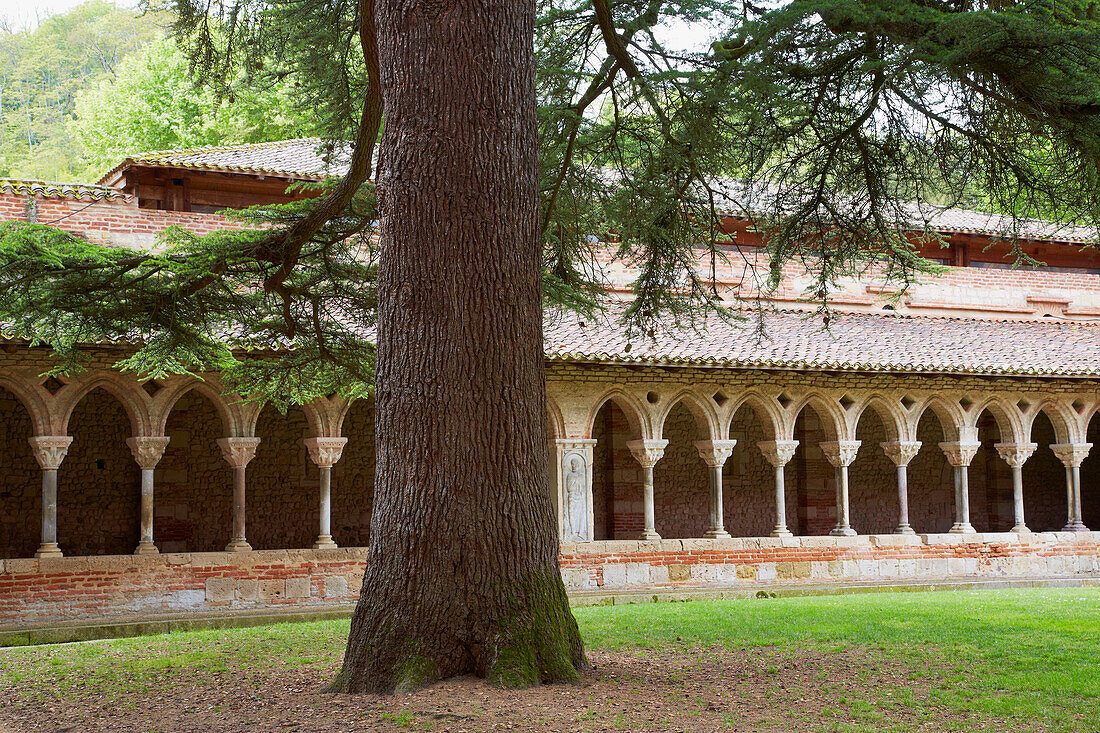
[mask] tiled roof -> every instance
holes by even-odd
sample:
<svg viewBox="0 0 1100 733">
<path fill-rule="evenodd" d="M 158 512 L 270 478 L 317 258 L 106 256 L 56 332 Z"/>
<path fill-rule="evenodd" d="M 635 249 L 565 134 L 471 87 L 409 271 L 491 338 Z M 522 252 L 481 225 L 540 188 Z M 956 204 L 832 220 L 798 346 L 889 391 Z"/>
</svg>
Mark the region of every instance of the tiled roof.
<svg viewBox="0 0 1100 733">
<path fill-rule="evenodd" d="M 546 317 L 546 356 L 552 360 L 641 364 L 690 365 L 745 368 L 1047 376 L 1100 376 L 1100 322 L 1012 321 L 832 312 L 827 331 L 820 316 L 790 311 L 773 311 L 760 314 L 750 311 L 743 322 L 727 322 L 712 317 L 705 332 L 663 331 L 655 339 L 627 340 L 621 327 L 605 318 L 587 319 L 570 314 Z M 760 339 L 760 324 L 766 337 Z"/>
<path fill-rule="evenodd" d="M 320 152 L 323 142 L 317 137 L 281 141 L 186 150 L 155 151 L 136 154 L 127 158 L 100 179 L 100 184 L 109 181 L 121 170 L 134 166 L 167 167 L 258 174 L 295 178 L 318 179 L 330 176 L 340 176 L 346 173 L 348 156 L 346 150 L 336 152 L 330 161 Z"/>
<path fill-rule="evenodd" d="M 0 193 L 15 195 L 32 195 L 48 198 L 64 198 L 90 200 L 112 200 L 127 197 L 124 193 L 115 189 L 99 185 L 57 183 L 29 180 L 0 179 Z"/>
</svg>

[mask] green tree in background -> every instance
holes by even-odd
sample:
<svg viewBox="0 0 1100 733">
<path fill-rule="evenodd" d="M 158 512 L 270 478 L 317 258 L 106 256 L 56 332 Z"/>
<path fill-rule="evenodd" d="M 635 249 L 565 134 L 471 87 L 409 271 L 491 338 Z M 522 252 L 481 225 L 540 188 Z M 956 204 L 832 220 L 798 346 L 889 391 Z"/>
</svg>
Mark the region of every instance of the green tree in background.
<svg viewBox="0 0 1100 733">
<path fill-rule="evenodd" d="M 222 99 L 209 87 L 196 86 L 186 55 L 170 40 L 157 40 L 123 59 L 113 77 L 104 79 L 77 95 L 74 120 L 69 123 L 70 136 L 82 146 L 85 178 L 92 181 L 127 155 L 137 152 L 280 140 L 312 134 L 312 129 L 301 121 L 301 114 L 283 85 L 251 86 L 243 83 L 233 84 L 233 91 Z"/>
<path fill-rule="evenodd" d="M 168 15 L 161 13 L 139 14 L 136 10 L 120 8 L 105 0 L 91 0 L 66 13 L 46 18 L 33 31 L 20 30 L 0 24 L 0 176 L 54 180 L 77 180 L 82 172 L 80 143 L 70 136 L 69 125 L 73 117 L 76 98 L 80 91 L 114 75 L 125 57 L 163 34 Z"/>
</svg>

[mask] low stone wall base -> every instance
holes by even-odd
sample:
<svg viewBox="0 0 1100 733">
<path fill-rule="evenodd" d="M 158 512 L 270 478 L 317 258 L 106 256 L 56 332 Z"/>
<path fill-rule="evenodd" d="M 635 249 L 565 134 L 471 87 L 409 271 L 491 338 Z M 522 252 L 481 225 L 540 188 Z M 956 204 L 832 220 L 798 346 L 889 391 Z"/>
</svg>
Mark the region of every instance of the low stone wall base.
<svg viewBox="0 0 1100 733">
<path fill-rule="evenodd" d="M 779 586 L 874 583 L 899 584 L 947 580 L 1012 578 L 1017 581 L 1100 577 L 1100 532 L 1066 533 L 1017 534 L 1010 533 L 953 535 L 700 539 L 641 541 L 605 541 L 562 545 L 560 559 L 565 586 L 575 598 L 698 590 L 751 590 Z M 345 608 L 357 600 L 367 559 L 365 548 L 15 559 L 0 560 L 0 630 L 93 619 L 162 617 L 168 614 Z"/>
</svg>

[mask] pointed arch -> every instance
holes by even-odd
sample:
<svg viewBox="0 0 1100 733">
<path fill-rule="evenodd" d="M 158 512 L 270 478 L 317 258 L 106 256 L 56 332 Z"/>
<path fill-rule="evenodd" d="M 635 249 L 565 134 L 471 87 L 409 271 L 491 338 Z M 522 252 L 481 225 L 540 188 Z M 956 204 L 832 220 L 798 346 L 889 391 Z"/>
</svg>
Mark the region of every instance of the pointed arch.
<svg viewBox="0 0 1100 733">
<path fill-rule="evenodd" d="M 910 425 L 913 436 L 917 435 L 917 428 L 925 413 L 931 410 L 937 419 L 943 432 L 944 441 L 951 442 L 960 440 L 960 431 L 966 424 L 960 407 L 948 401 L 937 395 L 926 399 L 913 411 Z"/>
<path fill-rule="evenodd" d="M 996 422 L 1001 436 L 1000 443 L 1015 443 L 1024 442 L 1023 416 L 1015 405 L 1008 404 L 1003 398 L 994 396 L 986 399 L 969 413 L 973 422 L 971 426 L 976 428 L 978 422 L 984 412 L 989 411 Z"/>
<path fill-rule="evenodd" d="M 154 427 L 157 435 L 163 435 L 171 412 L 180 399 L 189 392 L 193 390 L 207 399 L 212 405 L 221 420 L 225 437 L 234 437 L 244 435 L 237 419 L 235 411 L 231 410 L 223 394 L 206 381 L 194 378 L 163 389 L 164 395 L 158 393 L 157 398 L 159 405 L 155 418 Z"/>
<path fill-rule="evenodd" d="M 731 403 L 728 411 L 723 419 L 723 428 L 728 435 L 732 423 L 741 409 L 746 407 L 750 409 L 758 421 L 771 430 L 770 440 L 788 439 L 793 432 L 793 423 L 789 424 L 772 398 L 756 390 L 750 390 L 737 396 Z"/>
<path fill-rule="evenodd" d="M 6 376 L 0 375 L 0 387 L 8 391 L 19 402 L 29 415 L 35 435 L 46 435 L 51 434 L 50 410 L 40 391 L 22 380 Z"/>
<path fill-rule="evenodd" d="M 558 439 L 566 438 L 566 429 L 563 415 L 555 399 L 548 396 L 547 401 L 548 424 L 551 440 Z"/>
<path fill-rule="evenodd" d="M 790 420 L 792 427 L 807 406 L 811 407 L 818 416 L 820 420 L 826 436 L 830 441 L 851 439 L 846 435 L 847 427 L 841 409 L 838 403 L 819 393 L 813 391 L 800 399 L 789 413 L 792 416 Z"/>
<path fill-rule="evenodd" d="M 860 421 L 869 408 L 877 416 L 887 432 L 888 440 L 893 441 L 909 441 L 914 439 L 905 420 L 904 416 L 897 411 L 886 398 L 878 394 L 872 394 L 856 405 L 851 430 L 853 438 L 855 438 Z"/>
<path fill-rule="evenodd" d="M 56 413 L 58 417 L 57 434 L 63 435 L 68 433 L 68 424 L 74 410 L 83 398 L 96 389 L 102 389 L 117 399 L 130 419 L 132 436 L 158 435 L 160 432 L 152 432 L 155 426 L 149 408 L 149 397 L 140 386 L 114 372 L 96 372 L 84 379 L 71 382 L 59 392 Z"/>
<path fill-rule="evenodd" d="M 1035 420 L 1040 413 L 1045 414 L 1053 426 L 1058 443 L 1071 443 L 1078 442 L 1078 436 L 1084 433 L 1078 429 L 1078 416 L 1069 406 L 1055 400 L 1049 399 L 1040 403 L 1031 415 L 1026 425 L 1027 440 L 1031 441 L 1031 433 Z"/>
<path fill-rule="evenodd" d="M 655 435 L 663 437 L 665 425 L 668 418 L 678 405 L 682 403 L 692 415 L 700 434 L 700 439 L 711 440 L 720 440 L 728 431 L 722 431 L 716 412 L 696 393 L 690 389 L 685 388 L 674 394 L 657 417 Z"/>
<path fill-rule="evenodd" d="M 594 430 L 595 421 L 600 411 L 607 402 L 611 401 L 623 412 L 633 433 L 645 439 L 654 437 L 651 422 L 645 409 L 638 400 L 619 388 L 613 388 L 604 393 L 594 402 L 585 420 L 585 437 L 592 437 Z"/>
</svg>

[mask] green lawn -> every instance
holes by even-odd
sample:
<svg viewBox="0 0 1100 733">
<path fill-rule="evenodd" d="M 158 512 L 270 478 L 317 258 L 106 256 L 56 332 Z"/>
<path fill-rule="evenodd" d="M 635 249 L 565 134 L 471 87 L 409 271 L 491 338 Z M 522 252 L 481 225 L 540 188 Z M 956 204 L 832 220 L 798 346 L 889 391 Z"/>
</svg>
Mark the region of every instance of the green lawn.
<svg viewBox="0 0 1100 733">
<path fill-rule="evenodd" d="M 562 703 L 562 723 L 572 729 L 603 730 L 661 728 L 659 710 L 644 721 L 606 703 L 620 693 L 626 699 L 645 700 L 647 695 L 683 698 L 676 709 L 697 711 L 701 730 L 716 730 L 711 721 L 737 730 L 744 711 L 759 703 L 758 721 L 772 714 L 786 723 L 773 731 L 804 724 L 810 730 L 1100 730 L 1100 589 L 1024 590 L 883 594 L 649 604 L 579 608 L 575 612 L 597 668 L 586 685 Z M 22 710 L 62 704 L 81 711 L 91 699 L 134 709 L 151 696 L 168 704 L 181 689 L 201 690 L 186 699 L 202 699 L 204 685 L 237 684 L 256 690 L 270 680 L 325 680 L 337 669 L 349 625 L 344 621 L 196 632 L 49 647 L 0 649 L 0 702 Z M 385 702 L 376 704 L 377 719 L 401 727 L 441 730 L 413 708 L 387 711 Z M 310 693 L 323 711 L 325 697 L 315 688 Z"/>
</svg>

